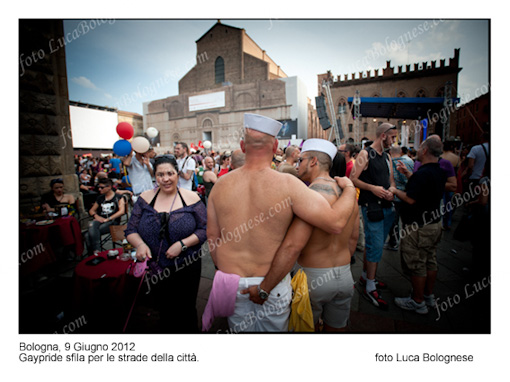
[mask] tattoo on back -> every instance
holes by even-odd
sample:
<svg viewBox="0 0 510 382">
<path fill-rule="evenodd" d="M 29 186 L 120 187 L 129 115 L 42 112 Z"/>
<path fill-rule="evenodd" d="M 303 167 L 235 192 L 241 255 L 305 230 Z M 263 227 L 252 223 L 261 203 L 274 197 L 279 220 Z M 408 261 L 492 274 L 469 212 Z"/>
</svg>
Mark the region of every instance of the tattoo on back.
<svg viewBox="0 0 510 382">
<path fill-rule="evenodd" d="M 320 193 L 328 194 L 338 196 L 338 189 L 335 193 L 335 189 L 332 187 L 328 185 L 320 184 L 312 184 L 310 187 L 310 189 L 314 190 Z M 337 184 L 337 188 L 339 188 L 338 186 Z"/>
</svg>

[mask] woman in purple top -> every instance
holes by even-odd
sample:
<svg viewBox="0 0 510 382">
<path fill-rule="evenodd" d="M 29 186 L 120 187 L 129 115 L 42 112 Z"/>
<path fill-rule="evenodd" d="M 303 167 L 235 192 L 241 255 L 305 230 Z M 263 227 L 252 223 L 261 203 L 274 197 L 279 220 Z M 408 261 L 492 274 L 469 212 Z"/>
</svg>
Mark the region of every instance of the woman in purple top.
<svg viewBox="0 0 510 382">
<path fill-rule="evenodd" d="M 189 333 L 198 332 L 196 301 L 201 272 L 201 246 L 206 240 L 206 207 L 195 192 L 177 188 L 178 178 L 177 163 L 174 157 L 169 154 L 155 158 L 154 172 L 158 188 L 142 192 L 134 207 L 125 232 L 127 240 L 136 248 L 138 262 L 147 259 L 151 270 L 146 277 L 146 285 L 160 314 L 160 333 Z"/>
</svg>

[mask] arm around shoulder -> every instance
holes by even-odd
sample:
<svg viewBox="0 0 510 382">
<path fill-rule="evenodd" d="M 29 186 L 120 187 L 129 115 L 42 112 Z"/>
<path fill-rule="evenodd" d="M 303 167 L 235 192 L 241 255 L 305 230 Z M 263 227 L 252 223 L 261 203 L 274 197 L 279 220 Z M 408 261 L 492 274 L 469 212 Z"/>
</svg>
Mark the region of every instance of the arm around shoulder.
<svg viewBox="0 0 510 382">
<path fill-rule="evenodd" d="M 339 185 L 343 190 L 342 194 L 338 200 L 332 205 L 321 195 L 305 186 L 301 181 L 290 176 L 288 185 L 291 198 L 292 209 L 295 214 L 308 223 L 332 234 L 339 234 L 345 226 L 354 208 L 356 201 L 356 191 L 350 180 L 344 177 L 339 181 Z"/>
</svg>

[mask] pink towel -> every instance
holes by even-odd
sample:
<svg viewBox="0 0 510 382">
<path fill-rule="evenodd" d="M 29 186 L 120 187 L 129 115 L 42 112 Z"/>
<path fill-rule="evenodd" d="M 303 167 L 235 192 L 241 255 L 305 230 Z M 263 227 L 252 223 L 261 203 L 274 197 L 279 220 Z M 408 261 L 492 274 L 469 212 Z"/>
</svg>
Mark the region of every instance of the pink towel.
<svg viewBox="0 0 510 382">
<path fill-rule="evenodd" d="M 240 276 L 235 274 L 230 274 L 224 273 L 218 270 L 215 275 L 212 287 L 208 301 L 202 317 L 202 331 L 208 331 L 213 323 L 215 317 L 226 317 L 231 316 L 234 312 L 237 292 L 239 285 Z"/>
</svg>

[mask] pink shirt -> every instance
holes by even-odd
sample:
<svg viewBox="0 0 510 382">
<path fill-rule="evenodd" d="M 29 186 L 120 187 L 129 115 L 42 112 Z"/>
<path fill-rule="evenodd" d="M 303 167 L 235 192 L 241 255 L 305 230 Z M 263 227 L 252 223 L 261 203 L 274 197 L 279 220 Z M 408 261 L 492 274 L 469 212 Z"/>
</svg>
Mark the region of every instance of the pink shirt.
<svg viewBox="0 0 510 382">
<path fill-rule="evenodd" d="M 224 273 L 218 270 L 215 275 L 209 298 L 202 317 L 202 331 L 208 331 L 212 325 L 215 317 L 226 317 L 231 316 L 234 312 L 237 292 L 239 285 L 240 276 L 235 274 L 230 274 Z"/>
</svg>

